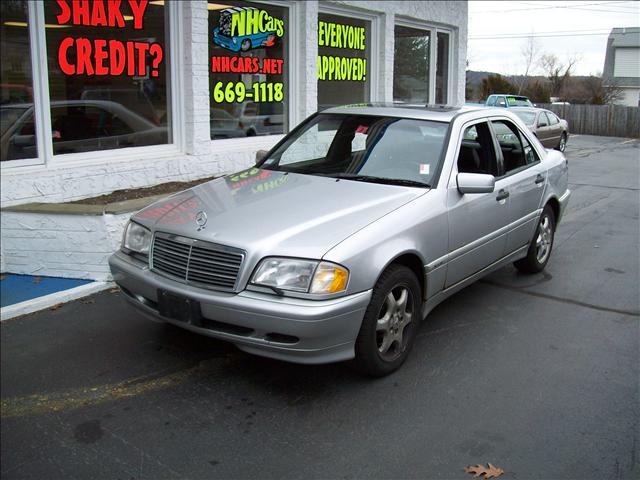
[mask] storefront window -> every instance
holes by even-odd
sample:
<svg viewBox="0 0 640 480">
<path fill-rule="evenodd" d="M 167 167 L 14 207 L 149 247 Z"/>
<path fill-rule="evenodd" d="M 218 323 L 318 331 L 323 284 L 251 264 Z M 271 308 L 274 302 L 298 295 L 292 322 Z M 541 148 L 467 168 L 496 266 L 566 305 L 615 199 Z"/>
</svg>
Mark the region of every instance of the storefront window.
<svg viewBox="0 0 640 480">
<path fill-rule="evenodd" d="M 171 127 L 168 46 L 168 12 L 163 2 L 81 2 L 62 0 L 55 2 L 46 2 L 44 6 L 51 118 L 51 133 L 54 154 L 85 152 L 130 147 L 166 144 L 172 142 Z"/>
<path fill-rule="evenodd" d="M 319 13 L 318 34 L 318 110 L 334 105 L 365 103 L 370 100 L 370 78 L 371 22 L 355 18 Z"/>
<path fill-rule="evenodd" d="M 449 56 L 449 34 L 444 32 L 437 32 L 437 57 L 436 80 L 436 104 L 448 104 Z"/>
<path fill-rule="evenodd" d="M 0 59 L 0 122 L 0 161 L 31 158 L 36 158 L 38 154 L 36 144 L 36 132 L 33 117 L 33 89 L 27 6 L 27 0 L 0 1 Z"/>
<path fill-rule="evenodd" d="M 393 95 L 394 101 L 429 104 L 430 36 L 430 31 L 396 25 L 394 31 L 395 42 L 394 53 L 394 64 Z"/>
<path fill-rule="evenodd" d="M 217 1 L 208 3 L 210 69 L 209 80 L 211 104 L 210 119 L 210 131 L 212 139 L 278 134 L 288 131 L 288 70 L 288 36 L 289 32 L 288 9 L 261 3 L 238 1 Z"/>
</svg>

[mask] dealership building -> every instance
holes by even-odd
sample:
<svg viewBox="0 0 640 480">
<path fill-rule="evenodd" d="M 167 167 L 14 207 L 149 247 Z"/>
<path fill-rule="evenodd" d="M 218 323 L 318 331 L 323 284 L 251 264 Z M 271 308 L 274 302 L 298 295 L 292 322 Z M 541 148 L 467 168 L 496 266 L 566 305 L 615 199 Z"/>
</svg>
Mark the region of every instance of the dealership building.
<svg viewBox="0 0 640 480">
<path fill-rule="evenodd" d="M 270 148 L 307 116 L 330 105 L 384 102 L 431 103 L 461 105 L 464 101 L 467 24 L 467 2 L 393 1 L 222 1 L 122 0 L 119 5 L 105 1 L 53 1 L 5 0 L 0 3 L 0 74 L 1 140 L 2 272 L 105 280 L 109 278 L 106 257 L 119 243 L 122 227 L 132 209 L 67 203 L 123 190 L 222 175 L 252 166 L 257 151 Z"/>
</svg>

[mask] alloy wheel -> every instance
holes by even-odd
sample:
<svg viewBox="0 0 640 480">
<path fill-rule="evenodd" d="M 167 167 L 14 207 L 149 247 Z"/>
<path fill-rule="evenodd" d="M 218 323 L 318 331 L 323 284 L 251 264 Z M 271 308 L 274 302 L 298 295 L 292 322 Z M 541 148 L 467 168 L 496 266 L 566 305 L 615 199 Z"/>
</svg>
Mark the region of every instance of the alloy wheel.
<svg viewBox="0 0 640 480">
<path fill-rule="evenodd" d="M 551 221 L 548 215 L 545 215 L 540 222 L 538 229 L 538 235 L 536 239 L 536 258 L 539 263 L 542 264 L 546 261 L 550 253 L 553 235 L 551 224 Z"/>
<path fill-rule="evenodd" d="M 408 337 L 405 333 L 405 329 L 413 321 L 413 300 L 411 292 L 406 286 L 398 285 L 389 291 L 379 312 L 376 327 L 376 338 L 379 355 L 384 361 L 393 361 L 400 356 L 406 347 Z"/>
</svg>

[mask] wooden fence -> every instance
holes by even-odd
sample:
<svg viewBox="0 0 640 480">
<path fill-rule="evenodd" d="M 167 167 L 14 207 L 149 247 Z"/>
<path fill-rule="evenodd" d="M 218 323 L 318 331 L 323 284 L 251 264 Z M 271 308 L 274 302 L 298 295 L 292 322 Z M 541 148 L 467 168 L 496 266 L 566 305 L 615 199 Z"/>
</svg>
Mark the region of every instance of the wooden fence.
<svg viewBox="0 0 640 480">
<path fill-rule="evenodd" d="M 552 111 L 569 123 L 569 133 L 634 138 L 640 138 L 640 107 L 633 107 L 613 105 L 563 105 L 537 104 L 538 107 L 547 109 Z"/>
</svg>

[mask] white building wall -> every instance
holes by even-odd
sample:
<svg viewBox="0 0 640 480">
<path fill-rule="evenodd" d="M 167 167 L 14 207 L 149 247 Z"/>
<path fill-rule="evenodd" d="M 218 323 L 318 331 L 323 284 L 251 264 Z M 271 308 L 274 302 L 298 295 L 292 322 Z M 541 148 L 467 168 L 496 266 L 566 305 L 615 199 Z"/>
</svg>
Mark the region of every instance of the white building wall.
<svg viewBox="0 0 640 480">
<path fill-rule="evenodd" d="M 622 89 L 622 95 L 615 103 L 619 105 L 639 107 L 640 105 L 640 87 L 626 87 Z"/>
<path fill-rule="evenodd" d="M 209 92 L 208 13 L 206 0 L 179 1 L 180 19 L 180 31 L 174 33 L 184 40 L 178 63 L 172 67 L 182 70 L 176 92 L 182 96 L 181 124 L 183 143 L 177 146 L 175 152 L 159 154 L 143 148 L 115 153 L 112 158 L 104 155 L 94 158 L 76 157 L 71 161 L 57 161 L 52 164 L 23 167 L 3 168 L 1 176 L 0 203 L 2 207 L 32 202 L 64 202 L 108 193 L 120 189 L 149 186 L 170 181 L 185 181 L 240 170 L 253 164 L 256 150 L 271 148 L 282 136 L 258 137 L 210 141 L 209 136 Z M 325 3 L 366 11 L 378 17 L 379 60 L 378 87 L 372 101 L 391 101 L 393 85 L 393 29 L 396 16 L 415 19 L 453 29 L 454 66 L 452 82 L 454 104 L 464 103 L 464 89 L 467 34 L 467 2 L 434 2 L 412 1 L 383 2 L 369 1 L 337 1 Z M 318 1 L 306 1 L 293 3 L 291 22 L 298 45 L 289 61 L 295 70 L 290 86 L 290 100 L 293 106 L 292 127 L 317 109 L 317 27 Z"/>
</svg>

